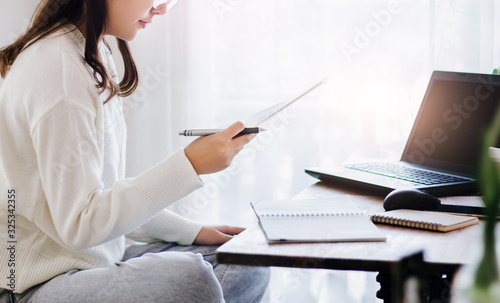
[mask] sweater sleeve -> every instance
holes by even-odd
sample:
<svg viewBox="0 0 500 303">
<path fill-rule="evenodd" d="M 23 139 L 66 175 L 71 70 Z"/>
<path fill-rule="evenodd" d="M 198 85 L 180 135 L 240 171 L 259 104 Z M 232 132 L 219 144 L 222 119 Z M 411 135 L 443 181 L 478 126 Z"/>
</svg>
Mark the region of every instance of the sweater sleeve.
<svg viewBox="0 0 500 303">
<path fill-rule="evenodd" d="M 98 143 L 98 131 L 95 125 L 96 113 L 76 101 L 70 100 L 63 100 L 56 105 L 32 127 L 33 146 L 37 155 L 38 166 L 41 182 L 39 208 L 35 213 L 35 223 L 56 241 L 70 248 L 79 250 L 95 246 L 129 233 L 145 223 L 169 205 L 203 185 L 182 149 L 135 178 L 124 179 L 116 182 L 109 188 L 105 188 L 102 179 L 103 155 Z M 162 216 L 153 222 L 171 219 L 181 222 L 176 216 Z M 190 242 L 195 229 L 192 227 L 185 242 Z"/>
<path fill-rule="evenodd" d="M 128 238 L 138 241 L 145 242 L 153 242 L 157 241 L 176 242 L 181 245 L 192 245 L 203 225 L 200 223 L 190 220 L 175 213 L 167 209 L 164 209 L 153 218 L 139 228 L 127 235 Z"/>
</svg>

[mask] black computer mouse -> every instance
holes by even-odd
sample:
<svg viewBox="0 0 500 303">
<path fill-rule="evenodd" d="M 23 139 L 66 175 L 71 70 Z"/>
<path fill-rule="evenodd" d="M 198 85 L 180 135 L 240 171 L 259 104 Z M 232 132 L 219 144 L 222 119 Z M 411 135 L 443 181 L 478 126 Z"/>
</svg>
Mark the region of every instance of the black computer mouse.
<svg viewBox="0 0 500 303">
<path fill-rule="evenodd" d="M 396 189 L 391 192 L 385 197 L 383 206 L 386 211 L 398 209 L 428 210 L 436 209 L 441 203 L 439 199 L 421 190 L 413 188 L 403 188 L 401 189 Z"/>
</svg>

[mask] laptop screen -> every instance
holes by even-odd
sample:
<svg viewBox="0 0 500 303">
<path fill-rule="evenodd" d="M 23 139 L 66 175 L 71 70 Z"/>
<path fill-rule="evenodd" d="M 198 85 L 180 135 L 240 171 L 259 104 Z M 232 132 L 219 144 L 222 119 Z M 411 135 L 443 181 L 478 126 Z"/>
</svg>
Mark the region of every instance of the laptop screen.
<svg viewBox="0 0 500 303">
<path fill-rule="evenodd" d="M 407 143 L 401 160 L 415 164 L 467 176 L 473 176 L 476 172 L 483 135 L 493 119 L 500 101 L 500 75 L 488 75 L 435 71 L 432 76 L 412 130 Z"/>
</svg>

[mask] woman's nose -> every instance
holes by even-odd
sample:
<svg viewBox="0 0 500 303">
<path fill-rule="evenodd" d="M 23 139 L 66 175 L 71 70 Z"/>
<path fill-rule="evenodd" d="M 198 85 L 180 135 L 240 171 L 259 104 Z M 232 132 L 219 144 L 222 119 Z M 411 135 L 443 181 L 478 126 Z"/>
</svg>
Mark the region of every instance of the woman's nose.
<svg viewBox="0 0 500 303">
<path fill-rule="evenodd" d="M 167 10 L 167 3 L 165 3 L 160 5 L 156 8 L 152 8 L 151 11 L 153 14 L 158 15 L 162 15 L 166 14 Z"/>
</svg>

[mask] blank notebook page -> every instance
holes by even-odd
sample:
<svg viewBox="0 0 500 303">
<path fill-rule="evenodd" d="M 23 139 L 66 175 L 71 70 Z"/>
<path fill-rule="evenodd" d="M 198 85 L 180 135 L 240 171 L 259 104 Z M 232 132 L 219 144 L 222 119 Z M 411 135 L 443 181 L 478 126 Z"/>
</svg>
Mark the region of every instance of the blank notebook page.
<svg viewBox="0 0 500 303">
<path fill-rule="evenodd" d="M 385 241 L 385 236 L 371 221 L 369 217 L 352 204 L 352 200 L 347 196 L 336 198 L 328 199 L 286 200 L 279 201 L 275 200 L 259 202 L 253 206 L 258 217 L 260 226 L 269 243 L 278 242 L 327 242 L 350 241 Z"/>
</svg>

